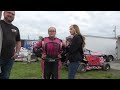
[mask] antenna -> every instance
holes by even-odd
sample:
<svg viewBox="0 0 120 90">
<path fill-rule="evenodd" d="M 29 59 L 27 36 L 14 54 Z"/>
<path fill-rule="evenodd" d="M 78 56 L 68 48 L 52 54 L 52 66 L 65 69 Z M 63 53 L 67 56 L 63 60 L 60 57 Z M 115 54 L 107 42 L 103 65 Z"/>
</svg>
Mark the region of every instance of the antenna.
<svg viewBox="0 0 120 90">
<path fill-rule="evenodd" d="M 30 40 L 29 33 L 28 35 L 28 40 Z"/>
</svg>

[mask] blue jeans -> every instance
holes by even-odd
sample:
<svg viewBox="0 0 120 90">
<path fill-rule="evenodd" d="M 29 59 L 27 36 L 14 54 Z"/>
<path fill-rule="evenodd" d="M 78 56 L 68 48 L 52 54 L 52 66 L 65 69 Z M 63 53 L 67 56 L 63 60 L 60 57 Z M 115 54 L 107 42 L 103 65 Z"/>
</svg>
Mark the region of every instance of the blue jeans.
<svg viewBox="0 0 120 90">
<path fill-rule="evenodd" d="M 71 62 L 70 64 L 69 62 L 68 69 L 68 79 L 75 79 L 75 77 L 77 70 L 79 66 L 79 63 L 81 62 Z"/>
<path fill-rule="evenodd" d="M 9 79 L 11 70 L 13 65 L 14 61 L 13 59 L 1 59 L 0 57 L 0 68 L 1 70 L 0 75 L 0 79 Z"/>
</svg>

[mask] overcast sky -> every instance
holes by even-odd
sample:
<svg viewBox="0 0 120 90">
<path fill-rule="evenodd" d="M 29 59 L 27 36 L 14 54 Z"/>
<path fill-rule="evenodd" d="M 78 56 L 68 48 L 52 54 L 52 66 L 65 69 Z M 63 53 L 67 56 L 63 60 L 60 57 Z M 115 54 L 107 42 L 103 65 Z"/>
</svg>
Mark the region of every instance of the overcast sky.
<svg viewBox="0 0 120 90">
<path fill-rule="evenodd" d="M 77 24 L 80 28 L 80 32 L 85 35 L 103 36 L 106 37 L 114 37 L 114 32 L 113 32 L 115 25 L 116 27 L 117 36 L 118 35 L 120 35 L 120 11 L 16 11 L 16 14 L 15 19 L 13 22 L 13 24 L 17 26 L 19 28 L 22 40 L 23 39 L 27 39 L 29 34 L 29 38 L 32 39 L 38 39 L 39 36 L 44 36 L 42 37 L 48 36 L 48 32 L 47 31 L 50 26 L 55 26 L 57 30 L 57 35 L 56 35 L 58 38 L 65 39 L 65 37 L 69 35 L 69 26 L 72 24 Z"/>
</svg>

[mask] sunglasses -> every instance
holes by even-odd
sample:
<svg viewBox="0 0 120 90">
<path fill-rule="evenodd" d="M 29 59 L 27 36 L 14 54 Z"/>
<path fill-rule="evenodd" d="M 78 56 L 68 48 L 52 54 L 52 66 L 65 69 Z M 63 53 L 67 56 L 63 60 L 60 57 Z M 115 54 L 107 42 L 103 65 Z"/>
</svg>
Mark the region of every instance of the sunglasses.
<svg viewBox="0 0 120 90">
<path fill-rule="evenodd" d="M 57 32 L 54 30 L 50 30 L 47 32 Z"/>
</svg>

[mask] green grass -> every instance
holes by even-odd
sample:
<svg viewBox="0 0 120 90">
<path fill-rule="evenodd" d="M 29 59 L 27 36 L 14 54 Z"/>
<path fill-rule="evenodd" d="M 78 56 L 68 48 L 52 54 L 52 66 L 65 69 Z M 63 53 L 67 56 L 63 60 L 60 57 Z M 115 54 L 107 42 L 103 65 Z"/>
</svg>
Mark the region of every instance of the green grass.
<svg viewBox="0 0 120 90">
<path fill-rule="evenodd" d="M 10 78 L 13 79 L 37 79 L 41 78 L 41 74 L 40 63 L 35 62 L 35 63 L 28 64 L 23 62 L 15 62 L 13 66 L 13 68 L 11 72 Z"/>
<path fill-rule="evenodd" d="M 32 62 L 31 64 L 27 64 L 24 62 L 15 62 L 12 69 L 10 77 L 10 79 L 41 79 L 41 71 L 40 62 Z M 84 73 L 77 73 L 76 75 L 76 79 L 120 79 L 120 74 L 115 74 L 110 71 L 94 70 L 90 71 L 88 71 Z M 67 79 L 68 77 L 68 71 L 66 67 L 62 67 L 61 72 L 61 79 Z"/>
</svg>

